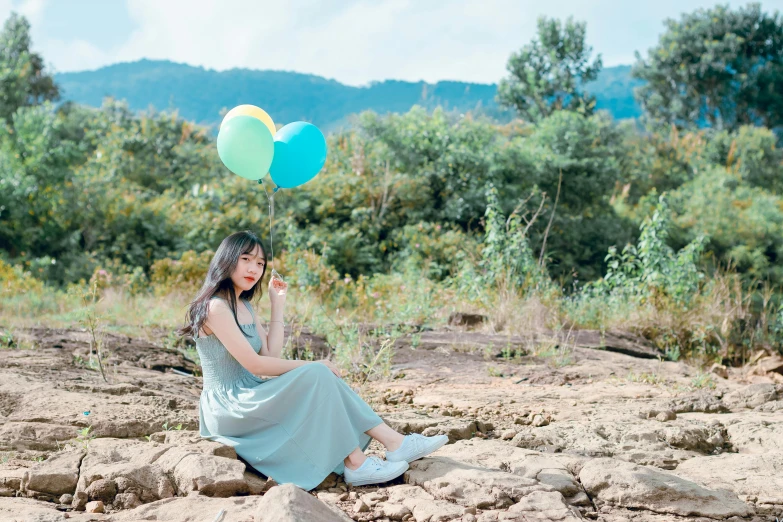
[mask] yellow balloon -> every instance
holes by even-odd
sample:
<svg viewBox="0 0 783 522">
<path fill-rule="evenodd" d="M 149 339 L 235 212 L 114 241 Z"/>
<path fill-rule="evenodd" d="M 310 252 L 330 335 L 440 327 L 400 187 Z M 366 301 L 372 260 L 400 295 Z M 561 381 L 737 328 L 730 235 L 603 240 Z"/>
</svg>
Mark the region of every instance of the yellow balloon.
<svg viewBox="0 0 783 522">
<path fill-rule="evenodd" d="M 275 125 L 272 119 L 265 111 L 258 107 L 253 105 L 245 104 L 236 107 L 230 110 L 225 116 L 221 124 L 221 127 L 227 121 L 236 116 L 243 115 L 251 116 L 256 118 L 263 122 L 270 131 L 274 138 L 276 131 Z"/>
</svg>

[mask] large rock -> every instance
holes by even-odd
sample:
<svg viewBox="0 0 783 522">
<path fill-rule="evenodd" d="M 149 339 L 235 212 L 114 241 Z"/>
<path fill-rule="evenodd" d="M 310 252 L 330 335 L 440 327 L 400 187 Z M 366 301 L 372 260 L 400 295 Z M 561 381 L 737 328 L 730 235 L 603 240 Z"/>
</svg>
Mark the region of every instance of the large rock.
<svg viewBox="0 0 783 522">
<path fill-rule="evenodd" d="M 671 426 L 652 419 L 641 420 L 636 416 L 616 414 L 614 420 L 568 420 L 537 428 L 525 427 L 510 442 L 517 447 L 535 450 L 548 449 L 556 451 L 566 450 L 594 457 L 613 457 L 643 465 L 652 465 L 664 469 L 674 469 L 679 463 L 696 456 L 724 451 L 727 445 L 723 425 L 696 424 Z"/>
<path fill-rule="evenodd" d="M 583 491 L 581 486 L 576 480 L 572 471 L 577 468 L 588 459 L 565 454 L 546 454 L 513 446 L 499 441 L 475 439 L 468 441 L 460 441 L 452 445 L 447 445 L 433 455 L 447 457 L 460 461 L 491 469 L 506 471 L 551 486 L 565 497 L 574 497 Z"/>
<path fill-rule="evenodd" d="M 192 491 L 197 491 L 208 496 L 227 497 L 247 492 L 247 484 L 244 474 L 246 466 L 238 460 L 222 457 L 217 457 L 210 453 L 202 453 L 189 447 L 174 446 L 164 453 L 155 462 L 167 475 L 173 478 L 179 495 L 185 495 Z"/>
<path fill-rule="evenodd" d="M 109 503 L 113 502 L 117 494 L 117 484 L 114 480 L 100 479 L 91 483 L 89 487 L 85 491 L 90 501 L 100 501 L 105 503 Z"/>
<path fill-rule="evenodd" d="M 113 514 L 106 518 L 106 522 L 133 522 L 153 520 L 159 522 L 213 522 L 217 516 L 223 509 L 224 515 L 220 522 L 247 522 L 252 520 L 263 498 L 259 496 L 244 496 L 228 498 L 214 498 L 198 495 L 164 499 L 143 505 L 131 510 Z"/>
<path fill-rule="evenodd" d="M 683 413 L 699 412 L 706 413 L 725 413 L 729 411 L 725 404 L 715 395 L 702 392 L 698 394 L 671 399 L 665 408 L 673 411 L 678 414 Z"/>
<path fill-rule="evenodd" d="M 535 480 L 512 474 L 504 471 L 489 469 L 443 457 L 435 457 L 415 461 L 405 475 L 406 483 L 419 485 L 436 498 L 448 500 L 467 507 L 475 507 L 481 509 L 506 508 L 520 501 L 536 491 L 556 491 L 550 486 L 542 484 Z M 567 509 L 564 499 L 559 493 L 562 507 Z M 530 497 L 529 501 L 535 503 L 534 497 Z"/>
<path fill-rule="evenodd" d="M 513 521 L 526 522 L 530 520 L 542 520 L 572 522 L 583 520 L 581 514 L 574 508 L 570 508 L 563 503 L 562 495 L 556 492 L 535 491 L 524 497 L 516 504 L 510 507 L 507 512 L 500 515 L 498 520 L 507 521 Z"/>
<path fill-rule="evenodd" d="M 723 429 L 721 425 L 698 426 L 675 426 L 667 427 L 657 431 L 661 439 L 665 441 L 671 447 L 707 454 L 712 454 L 720 452 L 725 449 L 726 439 L 723 434 Z"/>
<path fill-rule="evenodd" d="M 0 465 L 0 497 L 9 497 L 16 496 L 17 492 L 21 490 L 21 484 L 25 474 L 28 470 L 28 468 L 10 465 Z"/>
<path fill-rule="evenodd" d="M 682 463 L 675 472 L 679 476 L 692 480 L 711 489 L 726 489 L 734 492 L 743 501 L 756 504 L 758 510 L 776 515 L 781 514 L 775 506 L 783 506 L 783 453 L 778 452 L 761 455 L 727 454 L 711 457 L 698 457 Z"/>
<path fill-rule="evenodd" d="M 197 431 L 189 430 L 168 430 L 151 435 L 151 439 L 157 442 L 174 445 L 185 446 L 192 450 L 221 457 L 232 459 L 237 459 L 237 455 L 234 448 L 220 443 L 202 438 Z"/>
<path fill-rule="evenodd" d="M 198 446 L 181 446 L 114 439 L 97 439 L 91 442 L 87 456 L 83 460 L 76 491 L 86 491 L 93 482 L 103 479 L 114 481 L 118 494 L 134 494 L 139 503 L 146 503 L 196 491 L 209 496 L 225 497 L 249 493 L 250 489 L 244 474 L 246 465 L 235 459 L 215 456 L 212 447 Z M 121 497 L 124 503 L 135 503 L 134 497 L 128 495 Z"/>
<path fill-rule="evenodd" d="M 87 456 L 83 459 L 80 477 L 77 486 L 77 492 L 84 492 L 94 482 L 101 479 L 114 480 L 120 493 L 135 493 L 143 504 L 175 496 L 177 487 L 155 462 L 158 458 L 170 449 L 170 447 L 153 443 L 145 443 L 134 441 L 125 441 L 117 439 L 97 439 L 91 442 Z"/>
<path fill-rule="evenodd" d="M 66 426 L 45 422 L 9 421 L 0 426 L 0 450 L 6 450 L 19 451 L 24 450 L 47 451 L 58 451 L 58 441 L 66 441 L 76 438 L 79 433 L 78 427 Z"/>
<path fill-rule="evenodd" d="M 317 499 L 317 498 L 292 484 L 285 484 L 271 489 L 264 495 L 256 510 L 254 522 L 304 522 L 308 521 L 331 522 L 351 522 L 350 518 L 337 509 Z"/>
<path fill-rule="evenodd" d="M 4 522 L 66 522 L 66 515 L 56 509 L 54 504 L 26 498 L 15 497 L 7 498 L 0 497 L 0 519 Z"/>
<path fill-rule="evenodd" d="M 783 419 L 778 414 L 777 420 L 749 419 L 733 423 L 727 427 L 727 432 L 733 446 L 739 453 L 760 454 L 770 452 L 783 452 Z"/>
<path fill-rule="evenodd" d="M 394 503 L 400 503 L 411 511 L 416 522 L 442 522 L 452 520 L 461 517 L 465 508 L 445 500 L 439 500 L 420 487 L 407 485 L 401 485 L 388 488 L 388 501 Z"/>
<path fill-rule="evenodd" d="M 761 406 L 767 402 L 776 400 L 778 397 L 778 390 L 776 384 L 766 383 L 759 383 L 757 384 L 752 384 L 741 389 L 732 392 L 723 397 L 723 401 L 730 409 L 735 410 L 745 408 L 755 408 Z"/>
<path fill-rule="evenodd" d="M 85 453 L 79 450 L 75 450 L 55 454 L 48 459 L 34 466 L 25 472 L 22 481 L 21 490 L 33 494 L 29 496 L 37 496 L 34 492 L 43 493 L 58 498 L 63 494 L 71 494 L 75 492 L 79 475 L 80 465 Z"/>
<path fill-rule="evenodd" d="M 15 451 L 56 452 L 67 442 L 79 445 L 77 438 L 81 429 L 91 427 L 90 434 L 99 437 L 142 437 L 161 430 L 164 424 L 195 429 L 198 425 L 198 397 L 196 380 L 141 368 L 148 367 L 141 359 L 170 358 L 171 366 L 182 369 L 197 366 L 185 362 L 181 353 L 175 350 L 166 350 L 147 341 L 139 342 L 125 336 L 116 337 L 107 333 L 105 340 L 112 354 L 110 366 L 115 368 L 110 384 L 103 383 L 98 374 L 74 363 L 75 354 L 88 360 L 89 333 L 77 330 L 55 332 L 42 329 L 25 329 L 14 332 L 36 344 L 37 350 L 5 350 L 0 358 L 0 413 L 4 418 L 0 431 L 0 451 Z M 143 363 L 134 368 L 133 362 Z"/>
<path fill-rule="evenodd" d="M 412 514 L 412 510 L 404 505 L 391 502 L 381 502 L 375 506 L 375 513 L 379 515 L 379 517 L 385 517 L 394 520 L 401 520 L 409 518 Z"/>
<path fill-rule="evenodd" d="M 690 481 L 666 472 L 610 458 L 599 458 L 586 462 L 579 473 L 580 481 L 589 495 L 599 504 L 646 510 L 683 516 L 701 516 L 713 518 L 725 518 L 733 516 L 747 517 L 753 513 L 752 509 L 738 499 L 736 495 L 725 490 L 711 490 Z"/>
<path fill-rule="evenodd" d="M 412 412 L 384 414 L 382 418 L 390 427 L 404 434 L 415 433 L 421 433 L 426 436 L 441 435 L 447 435 L 450 442 L 472 438 L 476 433 L 489 431 L 493 427 L 471 418 L 464 418 L 425 414 Z"/>
</svg>

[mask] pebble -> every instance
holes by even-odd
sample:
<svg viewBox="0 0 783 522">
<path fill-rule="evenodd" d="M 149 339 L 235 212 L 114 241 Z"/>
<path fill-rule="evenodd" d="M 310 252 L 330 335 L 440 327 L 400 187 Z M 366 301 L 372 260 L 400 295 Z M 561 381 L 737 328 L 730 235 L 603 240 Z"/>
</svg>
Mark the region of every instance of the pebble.
<svg viewBox="0 0 783 522">
<path fill-rule="evenodd" d="M 105 507 L 102 501 L 98 500 L 96 501 L 92 501 L 87 503 L 84 510 L 88 513 L 104 513 Z"/>
</svg>

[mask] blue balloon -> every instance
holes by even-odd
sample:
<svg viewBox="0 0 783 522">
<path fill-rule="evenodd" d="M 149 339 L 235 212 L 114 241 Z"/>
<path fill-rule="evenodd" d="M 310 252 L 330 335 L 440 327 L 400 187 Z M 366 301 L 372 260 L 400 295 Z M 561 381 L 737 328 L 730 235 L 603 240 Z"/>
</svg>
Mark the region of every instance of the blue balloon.
<svg viewBox="0 0 783 522">
<path fill-rule="evenodd" d="M 279 188 L 293 188 L 301 185 L 313 179 L 319 172 L 325 163 L 327 155 L 326 141 L 322 132 L 315 126 L 306 122 L 296 122 L 286 125 L 277 131 L 274 140 L 274 157 L 269 171 L 272 179 Z"/>
</svg>

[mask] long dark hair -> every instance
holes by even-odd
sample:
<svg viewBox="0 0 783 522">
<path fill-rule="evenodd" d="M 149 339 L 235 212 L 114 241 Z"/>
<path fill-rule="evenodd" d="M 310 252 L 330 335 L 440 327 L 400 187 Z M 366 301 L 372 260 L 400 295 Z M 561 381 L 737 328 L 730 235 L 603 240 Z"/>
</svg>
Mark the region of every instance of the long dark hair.
<svg viewBox="0 0 783 522">
<path fill-rule="evenodd" d="M 234 316 L 236 324 L 239 325 L 237 314 L 237 301 L 235 289 L 231 276 L 237 265 L 241 255 L 250 254 L 259 246 L 266 260 L 266 252 L 262 243 L 254 233 L 247 230 L 231 234 L 222 241 L 210 263 L 205 280 L 195 299 L 190 303 L 186 316 L 186 324 L 176 332 L 181 336 L 189 335 L 193 338 L 197 337 L 207 318 L 209 300 L 215 296 L 224 298 L 229 304 Z M 251 301 L 257 290 L 261 296 L 262 289 L 259 283 L 263 280 L 266 270 L 265 262 L 261 276 L 253 287 L 241 293 L 239 297 Z"/>
</svg>

